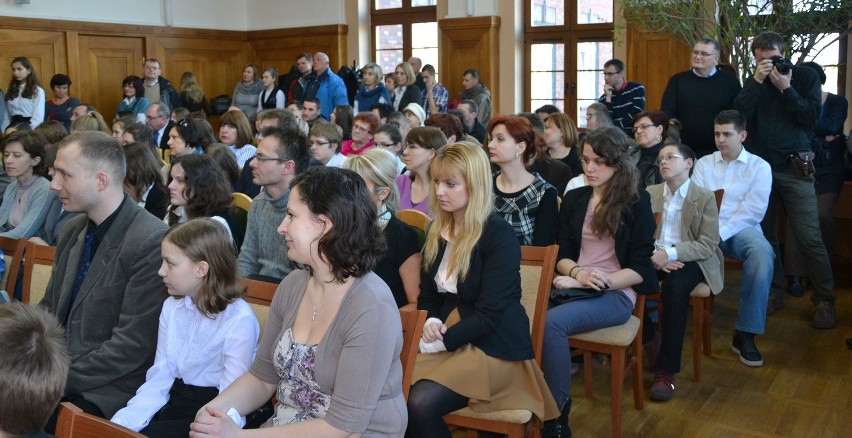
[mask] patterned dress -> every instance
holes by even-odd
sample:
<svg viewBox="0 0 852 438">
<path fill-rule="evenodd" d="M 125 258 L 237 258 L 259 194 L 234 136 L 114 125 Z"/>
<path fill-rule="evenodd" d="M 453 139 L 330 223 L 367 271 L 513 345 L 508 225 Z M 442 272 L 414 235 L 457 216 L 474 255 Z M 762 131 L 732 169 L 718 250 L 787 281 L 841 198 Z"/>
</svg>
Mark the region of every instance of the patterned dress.
<svg viewBox="0 0 852 438">
<path fill-rule="evenodd" d="M 314 376 L 316 353 L 318 345 L 308 345 L 295 342 L 292 336 L 292 328 L 284 332 L 274 353 L 274 366 L 280 378 L 277 391 L 277 402 L 275 415 L 272 420 L 274 426 L 296 423 L 306 420 L 318 418 L 324 418 L 331 402 L 331 395 L 323 393 Z"/>
</svg>

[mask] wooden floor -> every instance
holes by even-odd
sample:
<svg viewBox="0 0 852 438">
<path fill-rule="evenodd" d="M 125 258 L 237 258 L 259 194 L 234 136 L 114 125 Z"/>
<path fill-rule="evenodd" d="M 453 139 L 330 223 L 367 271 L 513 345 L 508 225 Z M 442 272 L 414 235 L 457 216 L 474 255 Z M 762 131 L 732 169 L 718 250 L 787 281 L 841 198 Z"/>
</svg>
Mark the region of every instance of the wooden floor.
<svg viewBox="0 0 852 438">
<path fill-rule="evenodd" d="M 764 367 L 752 368 L 743 365 L 730 349 L 730 345 L 737 306 L 739 272 L 727 272 L 725 290 L 717 298 L 712 324 L 713 357 L 704 357 L 702 383 L 698 384 L 693 381 L 691 329 L 687 328 L 681 372 L 678 376 L 674 400 L 664 403 L 652 403 L 646 394 L 654 376 L 648 371 L 644 374 L 646 406 L 642 412 L 634 408 L 630 376 L 625 382 L 623 401 L 623 437 L 852 437 L 852 352 L 845 347 L 845 339 L 852 336 L 852 290 L 849 286 L 852 273 L 837 270 L 838 282 L 846 287 L 837 291 L 838 328 L 831 330 L 816 330 L 809 327 L 813 309 L 808 294 L 801 298 L 785 297 L 786 308 L 767 318 L 766 334 L 757 338 L 757 344 L 764 357 Z M 573 407 L 570 417 L 570 425 L 576 438 L 610 437 L 609 367 L 595 364 L 595 394 L 591 399 L 583 394 L 582 373 L 575 374 L 572 386 Z"/>
</svg>

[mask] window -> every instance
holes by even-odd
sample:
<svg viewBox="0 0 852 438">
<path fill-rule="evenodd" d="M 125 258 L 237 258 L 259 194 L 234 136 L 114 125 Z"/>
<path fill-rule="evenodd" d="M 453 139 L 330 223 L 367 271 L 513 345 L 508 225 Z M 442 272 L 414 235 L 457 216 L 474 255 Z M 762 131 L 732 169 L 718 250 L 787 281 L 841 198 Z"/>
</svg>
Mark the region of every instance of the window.
<svg viewBox="0 0 852 438">
<path fill-rule="evenodd" d="M 526 110 L 533 111 L 544 104 L 551 104 L 561 109 L 577 122 L 578 127 L 585 127 L 585 109 L 603 93 L 603 63 L 612 58 L 613 50 L 612 35 L 614 27 L 613 22 L 614 11 L 613 0 L 527 0 L 525 5 L 526 21 L 525 31 L 526 49 L 526 64 L 529 75 L 526 79 Z"/>
<path fill-rule="evenodd" d="M 412 56 L 419 57 L 424 65 L 431 64 L 437 68 L 438 62 L 438 36 L 436 4 L 436 0 L 373 0 L 372 23 L 373 46 L 375 51 L 375 62 L 381 67 L 384 74 L 393 73 L 397 65 Z"/>
</svg>

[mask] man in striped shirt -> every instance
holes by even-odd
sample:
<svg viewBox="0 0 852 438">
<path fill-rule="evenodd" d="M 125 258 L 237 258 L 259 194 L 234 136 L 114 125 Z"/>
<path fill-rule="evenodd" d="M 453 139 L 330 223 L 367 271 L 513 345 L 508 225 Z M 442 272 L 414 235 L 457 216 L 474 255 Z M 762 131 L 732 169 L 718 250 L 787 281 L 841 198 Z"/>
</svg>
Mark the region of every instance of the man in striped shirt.
<svg viewBox="0 0 852 438">
<path fill-rule="evenodd" d="M 629 136 L 633 137 L 633 116 L 645 110 L 646 96 L 645 85 L 625 80 L 625 66 L 622 60 L 616 59 L 611 59 L 604 64 L 604 94 L 599 98 L 599 102 L 605 104 L 611 115 L 613 122 Z"/>
</svg>

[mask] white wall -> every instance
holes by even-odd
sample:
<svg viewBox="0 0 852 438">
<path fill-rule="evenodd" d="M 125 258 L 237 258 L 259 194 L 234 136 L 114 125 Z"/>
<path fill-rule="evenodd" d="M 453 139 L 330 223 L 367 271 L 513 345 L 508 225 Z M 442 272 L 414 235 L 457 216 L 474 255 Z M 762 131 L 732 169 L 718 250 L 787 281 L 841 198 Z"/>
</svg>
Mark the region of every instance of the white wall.
<svg viewBox="0 0 852 438">
<path fill-rule="evenodd" d="M 231 30 L 247 30 L 247 0 L 73 0 L 30 0 L 32 4 L 18 5 L 12 0 L 0 0 L 0 16 L 113 23 L 142 25 L 163 26 L 167 25 L 164 4 L 172 3 L 173 26 L 180 27 Z M 274 0 L 264 0 L 273 4 Z"/>
<path fill-rule="evenodd" d="M 344 2 L 353 2 L 357 0 L 243 0 L 247 5 L 247 30 L 276 29 L 346 23 L 346 15 Z"/>
</svg>

